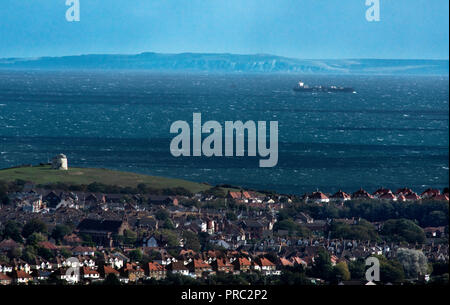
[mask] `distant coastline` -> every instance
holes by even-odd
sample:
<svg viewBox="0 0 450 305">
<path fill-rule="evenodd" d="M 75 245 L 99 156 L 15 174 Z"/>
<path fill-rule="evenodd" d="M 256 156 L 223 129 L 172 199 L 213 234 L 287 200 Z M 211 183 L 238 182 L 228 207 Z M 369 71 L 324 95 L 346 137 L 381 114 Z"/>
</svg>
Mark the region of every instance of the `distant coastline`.
<svg viewBox="0 0 450 305">
<path fill-rule="evenodd" d="M 192 53 L 168 54 L 148 52 L 132 55 L 94 54 L 57 57 L 11 58 L 0 58 L 0 70 L 28 69 L 51 70 L 137 70 L 186 72 L 229 72 L 268 73 L 287 73 L 353 75 L 359 74 L 370 75 L 449 75 L 449 60 L 405 59 L 298 59 L 266 54 L 258 54 L 242 55 L 238 54 Z"/>
</svg>

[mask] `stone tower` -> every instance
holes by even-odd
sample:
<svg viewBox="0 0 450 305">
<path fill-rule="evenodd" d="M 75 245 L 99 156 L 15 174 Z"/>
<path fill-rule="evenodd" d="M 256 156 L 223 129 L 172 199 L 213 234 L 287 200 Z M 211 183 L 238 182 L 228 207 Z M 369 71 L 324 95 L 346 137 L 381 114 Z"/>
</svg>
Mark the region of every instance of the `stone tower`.
<svg viewBox="0 0 450 305">
<path fill-rule="evenodd" d="M 61 170 L 68 170 L 68 164 L 67 157 L 63 154 L 59 154 L 52 159 L 52 169 Z"/>
</svg>

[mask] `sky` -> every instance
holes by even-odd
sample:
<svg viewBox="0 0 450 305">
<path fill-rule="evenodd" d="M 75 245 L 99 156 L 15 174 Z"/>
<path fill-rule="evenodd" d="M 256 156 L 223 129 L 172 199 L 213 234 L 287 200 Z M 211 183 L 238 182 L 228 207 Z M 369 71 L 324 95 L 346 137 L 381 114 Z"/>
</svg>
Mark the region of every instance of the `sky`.
<svg viewBox="0 0 450 305">
<path fill-rule="evenodd" d="M 68 8 L 64 0 L 0 0 L 0 57 L 30 57 L 90 54 L 132 54 L 144 52 L 179 53 L 183 52 L 252 54 L 261 53 L 307 59 L 366 58 L 448 59 L 449 49 L 449 0 L 380 0 L 380 21 L 370 22 L 366 21 L 366 0 L 80 0 L 80 22 L 68 22 L 65 15 Z"/>
</svg>

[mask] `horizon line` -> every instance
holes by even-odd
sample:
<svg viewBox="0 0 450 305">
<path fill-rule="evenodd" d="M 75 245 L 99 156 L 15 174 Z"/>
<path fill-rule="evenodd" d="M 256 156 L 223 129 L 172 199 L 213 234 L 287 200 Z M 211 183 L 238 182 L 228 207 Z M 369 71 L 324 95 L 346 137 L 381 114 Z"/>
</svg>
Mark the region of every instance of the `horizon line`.
<svg viewBox="0 0 450 305">
<path fill-rule="evenodd" d="M 57 58 L 72 57 L 104 55 L 117 56 L 129 56 L 147 54 L 177 55 L 187 54 L 204 55 L 225 55 L 248 56 L 271 56 L 290 59 L 301 60 L 417 60 L 440 61 L 450 61 L 450 58 L 392 58 L 370 57 L 357 57 L 335 58 L 307 58 L 293 57 L 268 53 L 248 53 L 244 54 L 240 53 L 222 52 L 190 52 L 188 51 L 175 53 L 167 52 L 143 51 L 142 52 L 132 53 L 81 53 L 77 54 L 57 55 L 28 56 L 20 57 L 0 57 L 1 60 L 8 59 L 32 59 L 53 58 Z"/>
</svg>

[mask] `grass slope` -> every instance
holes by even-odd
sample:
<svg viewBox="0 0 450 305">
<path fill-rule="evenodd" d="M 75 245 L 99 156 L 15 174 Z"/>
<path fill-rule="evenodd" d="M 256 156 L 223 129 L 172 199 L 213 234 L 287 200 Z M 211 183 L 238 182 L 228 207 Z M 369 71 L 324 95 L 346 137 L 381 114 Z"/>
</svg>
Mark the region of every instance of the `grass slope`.
<svg viewBox="0 0 450 305">
<path fill-rule="evenodd" d="M 0 180 L 5 181 L 12 181 L 19 179 L 38 184 L 44 184 L 60 182 L 77 185 L 86 184 L 97 182 L 109 185 L 115 185 L 125 187 L 127 186 L 134 187 L 141 183 L 147 184 L 156 189 L 182 187 L 194 193 L 211 188 L 207 185 L 179 179 L 175 179 L 145 175 L 127 172 L 123 172 L 105 169 L 93 168 L 71 168 L 67 171 L 52 170 L 50 166 L 34 166 L 32 167 L 24 167 L 12 168 L 0 170 Z"/>
</svg>

